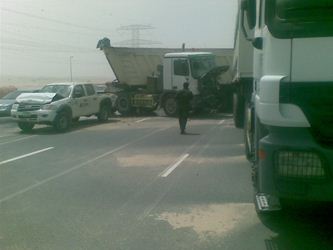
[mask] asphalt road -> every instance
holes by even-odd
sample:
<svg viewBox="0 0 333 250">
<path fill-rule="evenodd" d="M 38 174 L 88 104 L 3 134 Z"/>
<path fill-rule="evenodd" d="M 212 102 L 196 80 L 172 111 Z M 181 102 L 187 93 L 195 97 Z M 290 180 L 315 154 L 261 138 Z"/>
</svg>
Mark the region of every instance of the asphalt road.
<svg viewBox="0 0 333 250">
<path fill-rule="evenodd" d="M 318 209 L 298 209 L 264 217 L 256 215 L 253 203 L 253 192 L 250 177 L 250 166 L 243 154 L 244 148 L 242 130 L 235 129 L 230 116 L 213 115 L 203 118 L 193 118 L 188 123 L 188 135 L 180 135 L 176 119 L 164 117 L 113 117 L 108 123 L 100 124 L 94 119 L 82 119 L 67 133 L 55 133 L 50 127 L 38 126 L 30 133 L 23 134 L 9 118 L 0 118 L 0 249 L 89 249 L 144 250 L 213 249 L 264 249 L 268 250 L 295 249 L 333 249 L 332 226 L 332 208 Z"/>
</svg>

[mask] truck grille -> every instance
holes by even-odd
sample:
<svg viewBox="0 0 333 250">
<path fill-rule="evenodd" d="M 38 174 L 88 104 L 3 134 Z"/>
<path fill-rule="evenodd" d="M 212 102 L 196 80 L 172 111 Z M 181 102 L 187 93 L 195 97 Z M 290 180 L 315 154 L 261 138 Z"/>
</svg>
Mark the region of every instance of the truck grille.
<svg viewBox="0 0 333 250">
<path fill-rule="evenodd" d="M 306 116 L 311 125 L 311 132 L 316 141 L 321 144 L 328 147 L 333 148 L 333 97 L 333 82 L 307 82 L 301 83 L 297 82 L 289 83 L 285 82 L 281 83 L 280 94 L 280 103 L 289 103 L 294 104 L 300 107 Z"/>
<path fill-rule="evenodd" d="M 310 152 L 282 150 L 275 153 L 274 165 L 275 167 L 275 175 L 280 178 L 299 178 L 305 180 L 321 180 L 325 179 L 327 175 L 325 171 L 323 162 L 318 154 L 314 152 Z"/>
<path fill-rule="evenodd" d="M 19 104 L 18 109 L 18 111 L 35 111 L 40 109 L 41 107 L 41 105 L 39 104 Z"/>
</svg>

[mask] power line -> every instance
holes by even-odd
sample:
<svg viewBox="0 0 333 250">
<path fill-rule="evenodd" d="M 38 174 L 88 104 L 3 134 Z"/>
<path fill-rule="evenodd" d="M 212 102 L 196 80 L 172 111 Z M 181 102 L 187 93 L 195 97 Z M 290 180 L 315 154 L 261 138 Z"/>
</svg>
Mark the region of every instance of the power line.
<svg viewBox="0 0 333 250">
<path fill-rule="evenodd" d="M 147 45 L 158 44 L 158 42 L 151 41 L 147 40 L 144 40 L 140 39 L 140 35 L 141 30 L 146 30 L 153 29 L 155 28 L 149 25 L 143 25 L 133 24 L 135 25 L 131 25 L 123 26 L 119 27 L 118 30 L 123 31 L 130 31 L 131 33 L 131 38 L 132 39 L 119 42 L 118 44 L 129 45 L 132 47 L 139 47 L 144 44 Z"/>
<path fill-rule="evenodd" d="M 4 44 L 12 46 L 30 47 L 35 48 L 40 50 L 45 49 L 54 51 L 81 52 L 95 52 L 95 50 L 91 48 L 82 47 L 76 46 L 72 46 L 64 44 L 46 41 L 26 40 L 18 38 L 9 38 L 3 37 L 2 40 L 2 44 Z"/>
<path fill-rule="evenodd" d="M 93 31 L 88 31 L 92 33 L 87 33 L 75 31 L 67 30 L 56 29 L 47 27 L 43 27 L 31 25 L 20 24 L 20 26 L 17 25 L 17 23 L 13 23 L 7 22 L 6 21 L 5 19 L 4 22 L 1 24 L 4 26 L 13 26 L 17 28 L 21 28 L 24 27 L 24 30 L 28 29 L 32 30 L 33 29 L 47 31 L 55 32 L 60 33 L 67 33 L 79 35 L 86 36 L 92 36 L 92 34 L 97 34 L 97 32 Z"/>
<path fill-rule="evenodd" d="M 45 21 L 56 23 L 68 26 L 70 26 L 83 29 L 94 30 L 94 31 L 97 30 L 105 32 L 107 32 L 106 30 L 100 29 L 98 28 L 81 25 L 76 24 L 59 20 L 50 18 L 43 17 L 35 15 L 30 14 L 25 12 L 18 11 L 6 8 L 0 8 L 3 11 L 5 11 L 13 13 L 20 15 L 23 15 L 28 17 Z"/>
<path fill-rule="evenodd" d="M 7 53 L 2 53 L 1 57 L 6 59 L 7 64 L 11 61 L 18 62 L 16 61 L 23 62 L 27 62 L 26 61 L 30 62 L 39 63 L 44 63 L 44 65 L 49 64 L 62 64 L 68 60 L 68 56 L 67 55 L 59 57 L 55 57 L 53 54 L 52 56 L 46 55 L 39 55 L 27 53 L 22 53 L 22 51 L 21 50 L 13 49 L 9 49 L 5 52 Z M 90 58 L 84 57 L 85 58 L 80 58 L 76 60 L 77 61 L 72 64 L 78 66 L 79 65 L 83 66 L 88 65 L 106 65 L 106 63 L 105 62 L 97 61 L 91 61 Z"/>
</svg>

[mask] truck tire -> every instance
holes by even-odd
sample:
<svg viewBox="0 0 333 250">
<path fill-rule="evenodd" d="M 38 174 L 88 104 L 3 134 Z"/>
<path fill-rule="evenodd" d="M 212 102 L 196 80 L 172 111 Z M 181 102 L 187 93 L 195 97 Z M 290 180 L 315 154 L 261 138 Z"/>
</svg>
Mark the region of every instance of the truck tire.
<svg viewBox="0 0 333 250">
<path fill-rule="evenodd" d="M 169 95 L 165 97 L 163 104 L 163 108 L 166 115 L 168 116 L 175 117 L 178 111 L 176 100 L 174 95 Z"/>
<path fill-rule="evenodd" d="M 117 99 L 117 110 L 123 115 L 127 115 L 131 113 L 132 109 L 132 108 L 130 100 L 130 96 L 126 94 L 120 94 Z"/>
<path fill-rule="evenodd" d="M 33 128 L 35 124 L 33 123 L 22 122 L 18 122 L 18 127 L 24 132 L 30 132 Z"/>
<path fill-rule="evenodd" d="M 255 159 L 255 149 L 254 144 L 255 146 L 254 137 L 255 132 L 254 125 L 254 110 L 252 106 L 249 102 L 246 102 L 244 106 L 244 135 L 245 149 L 245 153 L 247 160 L 253 163 Z"/>
<path fill-rule="evenodd" d="M 68 130 L 70 128 L 72 119 L 70 114 L 69 113 L 65 111 L 62 111 L 58 113 L 55 118 L 54 123 L 53 125 L 55 130 L 59 132 L 64 132 Z"/>
<path fill-rule="evenodd" d="M 244 126 L 244 99 L 240 97 L 237 93 L 234 93 L 233 96 L 233 115 L 234 123 L 236 128 L 243 128 Z"/>
<path fill-rule="evenodd" d="M 107 104 L 102 104 L 100 108 L 100 110 L 98 114 L 97 115 L 98 120 L 101 122 L 106 122 L 108 120 L 109 114 L 109 109 Z"/>
</svg>

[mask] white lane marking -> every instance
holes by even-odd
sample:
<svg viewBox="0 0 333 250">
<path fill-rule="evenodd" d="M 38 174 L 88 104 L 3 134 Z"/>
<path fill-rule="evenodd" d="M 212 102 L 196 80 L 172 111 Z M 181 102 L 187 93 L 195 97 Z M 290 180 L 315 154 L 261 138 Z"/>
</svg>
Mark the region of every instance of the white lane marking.
<svg viewBox="0 0 333 250">
<path fill-rule="evenodd" d="M 55 147 L 50 147 L 36 151 L 26 154 L 13 158 L 0 162 L 0 166 L 1 165 L 14 161 L 24 158 L 40 153 L 53 149 Z"/>
<path fill-rule="evenodd" d="M 145 118 L 140 120 L 134 121 L 137 123 L 143 122 L 144 121 L 152 119 L 150 118 Z"/>
<path fill-rule="evenodd" d="M 75 166 L 60 173 L 42 180 L 36 183 L 18 191 L 7 196 L 1 199 L 0 200 L 0 204 L 3 202 L 10 200 L 18 196 L 36 188 L 51 181 L 55 179 L 63 176 L 83 167 L 97 160 L 114 153 L 121 150 L 126 147 L 146 138 L 154 134 L 168 129 L 170 127 L 166 127 L 168 128 L 159 129 L 152 132 L 133 141 L 123 145 L 103 154 L 96 157 L 92 159 Z"/>
<path fill-rule="evenodd" d="M 217 124 L 219 125 L 223 124 L 225 121 L 226 120 L 222 120 Z"/>
<path fill-rule="evenodd" d="M 185 159 L 189 157 L 189 156 L 188 152 L 187 154 L 182 155 L 178 160 L 177 162 L 170 166 L 160 174 L 160 176 L 165 178 L 166 177 L 180 165 Z"/>
<path fill-rule="evenodd" d="M 33 136 L 29 136 L 21 138 L 14 140 L 1 143 L 0 144 L 1 145 L 7 144 L 19 141 L 27 139 L 38 136 L 36 135 L 31 135 Z"/>
</svg>

